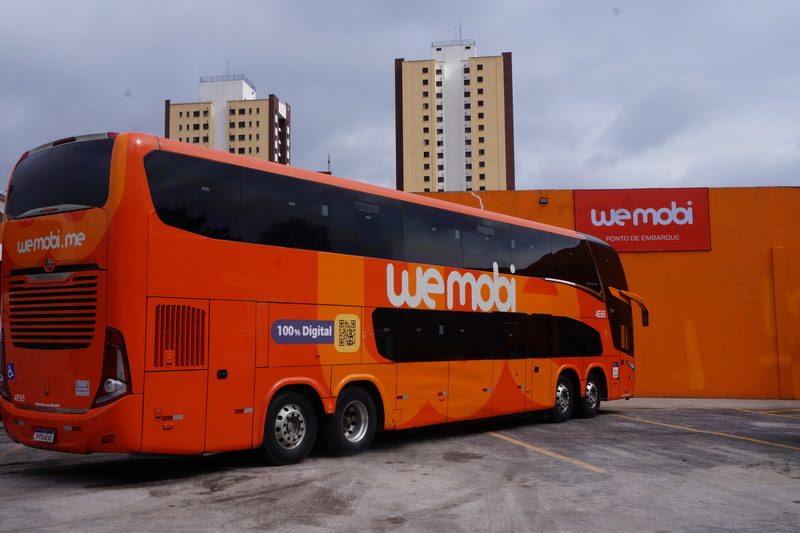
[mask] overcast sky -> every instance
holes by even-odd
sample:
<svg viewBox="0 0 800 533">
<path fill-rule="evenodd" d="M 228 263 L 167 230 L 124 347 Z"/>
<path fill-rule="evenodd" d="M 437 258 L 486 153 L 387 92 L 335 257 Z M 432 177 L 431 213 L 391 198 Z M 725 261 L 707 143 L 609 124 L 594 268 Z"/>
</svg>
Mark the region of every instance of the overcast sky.
<svg viewBox="0 0 800 533">
<path fill-rule="evenodd" d="M 380 1 L 101 0 L 0 0 L 0 190 L 18 157 L 28 149 L 59 138 L 98 131 L 136 131 L 164 135 L 164 101 L 197 102 L 199 77 L 242 73 L 256 85 L 258 99 L 273 93 L 292 106 L 292 165 L 313 170 L 323 170 L 331 153 L 333 174 L 392 187 L 395 183 L 394 58 L 431 59 L 431 42 L 458 38 L 475 39 L 479 56 L 512 52 L 517 189 L 546 189 L 800 185 L 800 3 L 795 0 L 642 1 L 626 0 L 471 1 Z"/>
</svg>

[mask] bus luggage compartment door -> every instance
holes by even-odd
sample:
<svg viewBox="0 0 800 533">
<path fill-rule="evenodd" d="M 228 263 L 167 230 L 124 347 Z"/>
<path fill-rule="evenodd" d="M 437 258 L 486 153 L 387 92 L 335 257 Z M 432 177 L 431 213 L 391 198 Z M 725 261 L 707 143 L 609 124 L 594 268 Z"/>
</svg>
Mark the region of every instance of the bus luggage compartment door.
<svg viewBox="0 0 800 533">
<path fill-rule="evenodd" d="M 216 452 L 250 448 L 252 444 L 256 347 L 256 302 L 211 301 L 210 316 L 208 392 L 205 450 Z"/>
</svg>

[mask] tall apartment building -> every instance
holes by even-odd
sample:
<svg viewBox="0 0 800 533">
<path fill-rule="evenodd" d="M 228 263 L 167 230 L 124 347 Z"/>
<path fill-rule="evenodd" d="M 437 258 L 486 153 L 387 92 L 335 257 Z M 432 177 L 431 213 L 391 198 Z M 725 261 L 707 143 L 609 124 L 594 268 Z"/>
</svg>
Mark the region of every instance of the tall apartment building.
<svg viewBox="0 0 800 533">
<path fill-rule="evenodd" d="M 395 59 L 397 189 L 412 192 L 499 190 L 515 189 L 512 74 L 510 51 L 498 56 L 478 57 L 474 40 L 432 42 L 432 59 L 413 61 Z"/>
<path fill-rule="evenodd" d="M 199 103 L 173 103 L 169 100 L 165 100 L 165 136 L 171 139 L 284 164 L 290 164 L 290 106 L 272 94 L 266 99 L 256 99 L 256 87 L 243 75 L 200 77 L 199 92 Z"/>
</svg>

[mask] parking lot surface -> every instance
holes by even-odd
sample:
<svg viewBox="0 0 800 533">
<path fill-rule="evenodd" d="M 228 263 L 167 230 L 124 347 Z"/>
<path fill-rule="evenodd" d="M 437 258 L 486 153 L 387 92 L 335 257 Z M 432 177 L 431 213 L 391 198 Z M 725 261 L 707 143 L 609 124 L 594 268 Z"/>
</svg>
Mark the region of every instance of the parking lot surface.
<svg viewBox="0 0 800 533">
<path fill-rule="evenodd" d="M 334 457 L 318 452 L 297 466 L 260 467 L 248 452 L 204 457 L 134 457 L 102 454 L 87 456 L 61 454 L 26 448 L 0 435 L 0 530 L 5 531 L 462 531 L 797 531 L 800 523 L 800 401 L 657 400 L 647 399 L 604 403 L 597 418 L 551 425 L 541 416 L 443 426 L 380 434 L 370 451 L 356 457 Z"/>
</svg>

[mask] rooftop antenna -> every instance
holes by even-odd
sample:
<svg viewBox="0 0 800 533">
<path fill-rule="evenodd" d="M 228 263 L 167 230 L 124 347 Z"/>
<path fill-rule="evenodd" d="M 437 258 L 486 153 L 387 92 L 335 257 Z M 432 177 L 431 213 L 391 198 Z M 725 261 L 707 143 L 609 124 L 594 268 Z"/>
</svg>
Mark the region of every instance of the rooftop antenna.
<svg viewBox="0 0 800 533">
<path fill-rule="evenodd" d="M 329 152 L 328 157 L 327 166 L 327 170 L 330 175 L 331 172 L 331 157 Z"/>
</svg>

